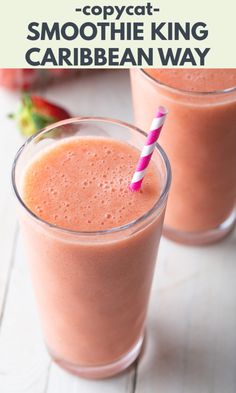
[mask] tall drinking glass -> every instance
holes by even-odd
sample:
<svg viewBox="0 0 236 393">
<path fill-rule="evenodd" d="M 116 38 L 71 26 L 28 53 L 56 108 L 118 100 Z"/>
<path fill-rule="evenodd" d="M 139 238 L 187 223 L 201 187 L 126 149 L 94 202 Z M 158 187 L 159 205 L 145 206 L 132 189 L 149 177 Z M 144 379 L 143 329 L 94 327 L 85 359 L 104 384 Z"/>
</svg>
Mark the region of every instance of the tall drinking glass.
<svg viewBox="0 0 236 393">
<path fill-rule="evenodd" d="M 222 238 L 227 235 L 234 226 L 236 215 L 235 205 L 236 193 L 236 86 L 223 90 L 204 92 L 199 92 L 173 87 L 153 77 L 148 70 L 132 69 L 131 74 L 131 80 L 135 121 L 136 125 L 145 129 L 148 125 L 158 104 L 166 106 L 169 112 L 165 127 L 160 137 L 160 143 L 168 154 L 173 172 L 173 179 L 164 226 L 164 234 L 173 240 L 189 244 L 202 244 L 212 242 Z M 189 87 L 191 84 L 191 70 L 189 70 Z"/>
<path fill-rule="evenodd" d="M 86 137 L 87 143 L 93 145 L 93 138 L 107 138 L 112 141 L 120 141 L 138 149 L 142 148 L 146 137 L 144 133 L 131 125 L 110 119 L 100 118 L 75 118 L 52 125 L 26 141 L 17 154 L 12 171 L 12 180 L 17 202 L 21 227 L 46 343 L 52 358 L 61 366 L 71 372 L 87 378 L 102 378 L 118 373 L 130 365 L 138 355 L 143 341 L 145 320 L 153 275 L 171 178 L 170 166 L 166 155 L 159 145 L 154 149 L 153 160 L 161 188 L 152 208 L 126 225 L 118 226 L 114 224 L 109 230 L 84 231 L 70 230 L 46 221 L 37 214 L 33 213 L 25 203 L 22 193 L 22 184 L 26 170 L 34 158 L 62 141 Z M 82 164 L 79 159 L 74 171 L 79 171 Z M 85 192 L 84 207 L 89 204 L 88 196 Z M 101 215 L 105 212 L 105 201 L 101 201 L 98 193 L 96 203 L 104 202 L 104 210 Z M 45 170 L 50 170 L 51 162 L 45 164 Z M 44 205 L 44 209 L 52 209 L 56 206 Z M 123 203 L 128 204 L 130 199 L 126 196 Z M 67 161 L 73 153 L 73 151 L 67 154 Z M 77 211 L 78 217 L 84 212 Z M 126 166 L 126 157 L 122 157 Z M 88 176 L 87 183 L 92 179 Z M 65 202 L 59 199 L 58 203 Z M 96 159 L 93 163 L 96 167 Z"/>
</svg>

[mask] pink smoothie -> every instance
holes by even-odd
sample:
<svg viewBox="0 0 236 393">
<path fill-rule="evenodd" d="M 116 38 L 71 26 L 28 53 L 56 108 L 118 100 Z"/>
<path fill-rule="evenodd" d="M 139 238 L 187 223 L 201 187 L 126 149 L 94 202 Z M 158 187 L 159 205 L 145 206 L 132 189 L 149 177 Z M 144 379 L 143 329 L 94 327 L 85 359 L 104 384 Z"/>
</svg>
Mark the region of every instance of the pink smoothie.
<svg viewBox="0 0 236 393">
<path fill-rule="evenodd" d="M 131 75 L 134 109 L 136 122 L 138 126 L 144 129 L 148 126 L 157 106 L 161 104 L 167 107 L 169 114 L 164 130 L 160 138 L 160 143 L 168 154 L 172 167 L 173 179 L 165 221 L 166 228 L 184 233 L 199 233 L 219 227 L 231 214 L 235 206 L 236 190 L 236 91 L 214 94 L 200 94 L 200 92 L 212 92 L 216 90 L 228 89 L 236 86 L 236 69 L 153 69 L 144 71 L 140 70 L 132 70 Z"/>
<path fill-rule="evenodd" d="M 38 159 L 33 161 L 25 174 L 23 194 L 24 201 L 32 211 L 46 221 L 64 228 L 77 231 L 94 231 L 108 229 L 126 224 L 136 219 L 152 208 L 160 193 L 160 187 L 157 174 L 153 163 L 148 169 L 141 192 L 130 192 L 128 187 L 140 154 L 138 150 L 125 143 L 102 138 L 98 139 L 89 138 L 77 139 L 61 142 L 42 154 Z"/>
<path fill-rule="evenodd" d="M 145 71 L 155 79 L 167 85 L 177 89 L 181 89 L 186 91 L 199 92 L 209 92 L 228 89 L 236 86 L 236 69 L 167 69 L 151 69 Z"/>
<path fill-rule="evenodd" d="M 131 350 L 142 336 L 152 278 L 164 215 L 164 208 L 146 222 L 117 232 L 104 235 L 75 234 L 47 227 L 26 217 L 22 217 L 22 227 L 26 242 L 33 282 L 40 311 L 46 343 L 53 357 L 69 364 L 84 366 L 97 366 L 112 363 Z M 61 228 L 76 231 L 93 231 L 109 229 L 126 224 L 140 217 L 154 206 L 160 195 L 162 183 L 156 166 L 152 161 L 145 177 L 141 191 L 132 193 L 128 188 L 140 151 L 128 144 L 107 138 L 77 137 L 63 140 L 44 150 L 31 161 L 24 174 L 22 193 L 24 201 L 28 208 L 42 219 Z"/>
</svg>

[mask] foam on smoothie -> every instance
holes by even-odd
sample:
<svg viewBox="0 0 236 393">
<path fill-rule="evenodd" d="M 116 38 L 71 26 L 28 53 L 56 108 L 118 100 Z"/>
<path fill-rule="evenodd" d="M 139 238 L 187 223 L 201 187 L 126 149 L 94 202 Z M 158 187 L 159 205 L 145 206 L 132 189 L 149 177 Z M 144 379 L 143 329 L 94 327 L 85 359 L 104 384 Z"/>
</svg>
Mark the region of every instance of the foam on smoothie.
<svg viewBox="0 0 236 393">
<path fill-rule="evenodd" d="M 142 185 L 142 190 L 138 192 L 132 192 L 128 189 L 140 152 L 129 144 L 106 138 L 70 138 L 56 143 L 51 147 L 42 152 L 31 162 L 26 171 L 23 183 L 23 198 L 28 208 L 45 221 L 71 230 L 88 231 L 103 230 L 126 224 L 136 219 L 153 207 L 160 194 L 160 181 L 155 163 L 151 162 Z"/>
<path fill-rule="evenodd" d="M 236 69 L 194 69 L 147 69 L 146 72 L 151 76 L 157 80 L 172 87 L 184 90 L 198 92 L 209 92 L 211 91 L 228 89 L 236 86 Z"/>
</svg>

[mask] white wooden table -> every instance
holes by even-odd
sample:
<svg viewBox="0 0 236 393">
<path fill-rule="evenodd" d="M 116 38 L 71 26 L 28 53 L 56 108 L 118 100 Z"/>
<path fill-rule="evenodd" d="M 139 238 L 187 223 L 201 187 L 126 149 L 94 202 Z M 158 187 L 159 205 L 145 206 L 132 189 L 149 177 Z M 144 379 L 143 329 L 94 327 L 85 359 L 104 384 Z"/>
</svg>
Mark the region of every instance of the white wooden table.
<svg viewBox="0 0 236 393">
<path fill-rule="evenodd" d="M 0 312 L 0 393 L 7 393 L 168 393 L 236 393 L 236 232 L 232 233 L 225 241 L 213 246 L 198 248 L 181 246 L 162 239 L 152 292 L 147 327 L 147 338 L 144 351 L 138 362 L 122 375 L 105 381 L 87 381 L 67 374 L 50 361 L 43 344 L 38 319 L 17 223 L 12 192 L 10 184 L 10 168 L 14 155 L 22 140 L 13 123 L 5 117 L 15 107 L 18 96 L 0 89 L 0 130 L 1 134 L 0 151 Z M 116 117 L 128 121 L 132 121 L 130 90 L 128 71 L 83 71 L 78 79 L 44 89 L 43 95 L 66 107 L 75 115 L 95 115 Z"/>
</svg>

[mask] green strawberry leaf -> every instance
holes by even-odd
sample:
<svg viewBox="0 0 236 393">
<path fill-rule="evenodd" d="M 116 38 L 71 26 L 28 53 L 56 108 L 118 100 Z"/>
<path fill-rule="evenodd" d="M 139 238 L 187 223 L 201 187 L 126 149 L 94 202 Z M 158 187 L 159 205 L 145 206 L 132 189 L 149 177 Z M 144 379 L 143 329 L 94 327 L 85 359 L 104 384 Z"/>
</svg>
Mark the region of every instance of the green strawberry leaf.
<svg viewBox="0 0 236 393">
<path fill-rule="evenodd" d="M 35 130 L 38 131 L 44 128 L 48 125 L 54 122 L 55 120 L 53 118 L 38 114 L 39 113 L 33 112 L 32 111 L 31 116 L 32 120 L 35 126 Z"/>
<path fill-rule="evenodd" d="M 25 107 L 29 110 L 33 109 L 32 108 L 32 102 L 31 98 L 27 93 L 23 93 L 22 96 L 22 101 L 23 107 Z"/>
</svg>

